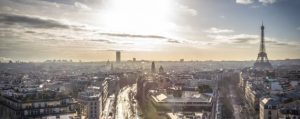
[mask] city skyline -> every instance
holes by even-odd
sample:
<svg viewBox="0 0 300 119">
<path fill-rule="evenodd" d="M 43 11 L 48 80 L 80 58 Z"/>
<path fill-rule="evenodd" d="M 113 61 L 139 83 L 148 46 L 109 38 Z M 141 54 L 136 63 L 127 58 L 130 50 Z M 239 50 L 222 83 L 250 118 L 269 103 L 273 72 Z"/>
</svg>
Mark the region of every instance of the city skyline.
<svg viewBox="0 0 300 119">
<path fill-rule="evenodd" d="M 205 61 L 206 60 L 255 60 L 259 50 L 260 28 L 261 22 L 264 21 L 265 29 L 266 51 L 270 60 L 287 59 L 300 59 L 300 43 L 299 39 L 300 35 L 300 17 L 297 13 L 299 9 L 300 2 L 293 0 L 239 0 L 223 1 L 213 0 L 209 1 L 199 0 L 184 1 L 174 0 L 167 0 L 163 1 L 155 0 L 99 0 L 86 1 L 82 0 L 29 0 L 23 1 L 13 0 L 11 1 L 5 0 L 0 2 L 0 61 L 14 60 L 29 61 L 44 61 L 50 59 L 67 59 L 89 61 L 106 61 L 115 59 L 115 51 L 122 51 L 122 61 L 130 60 L 134 57 L 138 60 L 142 60 L 178 61 L 183 58 L 188 61 L 193 60 Z"/>
</svg>

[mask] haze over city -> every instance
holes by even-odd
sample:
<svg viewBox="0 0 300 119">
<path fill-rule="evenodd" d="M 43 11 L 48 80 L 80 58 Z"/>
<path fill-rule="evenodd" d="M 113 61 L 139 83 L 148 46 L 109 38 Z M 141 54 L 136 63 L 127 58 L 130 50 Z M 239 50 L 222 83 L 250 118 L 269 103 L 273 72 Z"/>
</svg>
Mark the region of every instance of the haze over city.
<svg viewBox="0 0 300 119">
<path fill-rule="evenodd" d="M 298 12 L 300 11 L 300 1 L 296 0 L 51 0 L 50 0 L 0 0 L 0 53 L 1 61 L 15 60 L 28 61 L 44 61 L 48 59 L 68 59 L 88 61 L 101 61 L 114 60 L 114 52 L 118 50 L 122 52 L 122 59 L 127 60 L 134 58 L 148 60 L 170 60 L 177 61 L 182 58 L 189 60 L 255 60 L 259 48 L 260 30 L 259 28 L 262 23 L 265 25 L 265 32 L 266 46 L 269 58 L 273 60 L 280 59 L 295 59 L 300 58 L 300 43 L 299 39 L 300 35 L 300 16 Z"/>
</svg>

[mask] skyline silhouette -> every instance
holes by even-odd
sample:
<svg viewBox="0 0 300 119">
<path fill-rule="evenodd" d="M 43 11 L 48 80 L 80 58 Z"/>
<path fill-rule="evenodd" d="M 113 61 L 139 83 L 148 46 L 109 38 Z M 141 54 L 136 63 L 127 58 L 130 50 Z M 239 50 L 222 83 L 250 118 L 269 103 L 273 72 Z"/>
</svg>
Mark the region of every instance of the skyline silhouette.
<svg viewBox="0 0 300 119">
<path fill-rule="evenodd" d="M 25 61 L 44 61 L 50 59 L 67 59 L 89 61 L 104 61 L 115 59 L 115 51 L 122 51 L 124 61 L 134 58 L 148 60 L 177 61 L 182 58 L 189 60 L 197 60 L 201 61 L 210 60 L 255 60 L 257 54 L 260 41 L 260 37 L 259 26 L 262 20 L 267 27 L 266 32 L 265 43 L 268 48 L 268 56 L 271 60 L 286 59 L 300 59 L 300 43 L 299 39 L 300 25 L 300 15 L 298 14 L 300 2 L 292 0 L 281 1 L 279 0 L 251 0 L 219 1 L 215 0 L 207 1 L 202 1 L 194 0 L 190 1 L 168 0 L 161 1 L 159 0 L 100 0 L 83 1 L 81 0 L 40 0 L 14 1 L 4 0 L 0 2 L 0 61 L 16 60 Z"/>
</svg>

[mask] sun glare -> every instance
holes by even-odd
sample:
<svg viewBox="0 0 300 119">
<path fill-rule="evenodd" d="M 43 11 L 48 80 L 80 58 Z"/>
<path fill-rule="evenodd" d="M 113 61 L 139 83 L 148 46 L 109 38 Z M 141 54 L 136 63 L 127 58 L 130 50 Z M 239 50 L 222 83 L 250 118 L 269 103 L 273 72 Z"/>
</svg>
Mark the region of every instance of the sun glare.
<svg viewBox="0 0 300 119">
<path fill-rule="evenodd" d="M 171 22 L 168 20 L 170 19 L 171 7 L 170 0 L 112 0 L 107 3 L 107 4 L 106 8 L 102 17 L 102 20 L 104 20 L 104 26 L 112 31 L 125 32 L 144 34 L 159 34 L 168 32 L 173 26 Z"/>
</svg>

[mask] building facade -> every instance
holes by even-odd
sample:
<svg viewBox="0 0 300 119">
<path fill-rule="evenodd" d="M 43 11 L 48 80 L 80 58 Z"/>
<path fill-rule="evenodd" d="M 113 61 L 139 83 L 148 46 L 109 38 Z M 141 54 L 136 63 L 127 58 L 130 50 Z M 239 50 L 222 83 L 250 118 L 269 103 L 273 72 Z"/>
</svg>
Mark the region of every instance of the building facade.
<svg viewBox="0 0 300 119">
<path fill-rule="evenodd" d="M 278 119 L 278 113 L 277 109 L 279 108 L 279 102 L 276 100 L 272 98 L 263 98 L 260 102 L 259 117 L 261 119 Z"/>
<path fill-rule="evenodd" d="M 38 118 L 36 119 L 43 118 L 47 118 L 54 117 L 58 119 L 61 118 L 66 118 L 70 116 L 76 116 L 75 101 L 71 98 L 73 97 L 68 96 L 52 91 L 42 91 L 24 92 L 20 92 L 13 90 L 9 90 L 11 91 L 6 91 L 1 93 L 0 100 L 2 106 L 7 113 L 5 114 L 7 118 L 17 119 Z"/>
<path fill-rule="evenodd" d="M 86 90 L 88 91 L 80 92 L 78 96 L 78 100 L 80 107 L 80 112 L 81 116 L 85 119 L 99 119 L 101 118 L 102 110 L 102 100 L 101 93 L 97 91 L 90 90 Z"/>
</svg>

